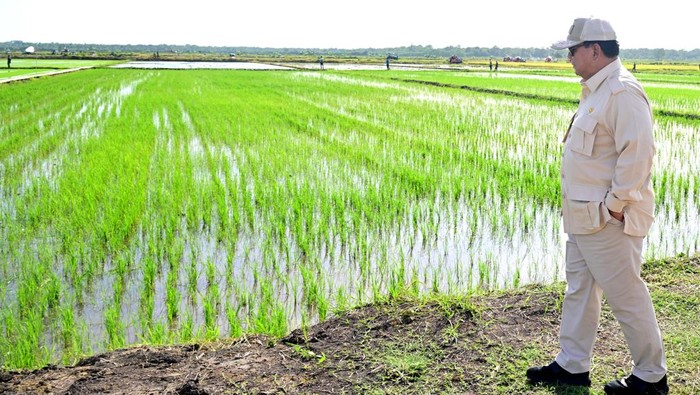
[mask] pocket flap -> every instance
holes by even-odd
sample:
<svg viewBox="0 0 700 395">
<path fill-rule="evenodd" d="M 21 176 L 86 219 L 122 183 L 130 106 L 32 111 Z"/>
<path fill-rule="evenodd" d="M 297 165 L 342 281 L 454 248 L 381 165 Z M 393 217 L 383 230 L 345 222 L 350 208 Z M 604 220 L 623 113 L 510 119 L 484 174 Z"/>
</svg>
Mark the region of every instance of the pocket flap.
<svg viewBox="0 0 700 395">
<path fill-rule="evenodd" d="M 574 184 L 566 186 L 566 198 L 572 200 L 578 201 L 595 202 L 603 202 L 608 192 L 608 188 L 599 186 L 585 185 Z"/>
<path fill-rule="evenodd" d="M 590 157 L 592 154 L 596 133 L 597 120 L 585 114 L 575 119 L 570 132 L 571 139 L 570 148 L 576 152 Z"/>
<path fill-rule="evenodd" d="M 589 134 L 593 133 L 598 122 L 595 118 L 591 117 L 587 114 L 582 114 L 584 115 L 577 116 L 572 125 L 572 126 L 580 129 Z"/>
</svg>

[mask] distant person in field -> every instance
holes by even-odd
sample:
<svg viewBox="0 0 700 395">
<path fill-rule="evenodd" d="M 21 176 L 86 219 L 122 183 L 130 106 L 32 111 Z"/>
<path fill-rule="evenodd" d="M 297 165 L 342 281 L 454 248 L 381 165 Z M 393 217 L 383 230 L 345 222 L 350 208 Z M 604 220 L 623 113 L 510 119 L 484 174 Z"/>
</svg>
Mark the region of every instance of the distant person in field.
<svg viewBox="0 0 700 395">
<path fill-rule="evenodd" d="M 493 71 L 493 61 L 491 58 L 489 61 L 489 67 L 490 71 Z"/>
<path fill-rule="evenodd" d="M 386 69 L 389 70 L 390 68 L 390 58 L 388 55 L 386 58 Z"/>
<path fill-rule="evenodd" d="M 7 67 L 8 69 L 11 68 L 11 63 L 12 59 L 10 54 L 8 52 L 7 57 Z"/>
<path fill-rule="evenodd" d="M 661 334 L 648 288 L 641 276 L 643 242 L 653 223 L 655 199 L 651 177 L 655 151 L 652 113 L 648 97 L 641 85 L 623 65 L 619 57 L 620 50 L 615 31 L 608 21 L 594 18 L 579 18 L 574 20 L 566 40 L 552 44 L 553 50 L 569 49 L 568 58 L 576 74 L 581 77 L 582 96 L 565 135 L 561 164 L 561 183 L 563 230 L 567 235 L 565 254 L 565 268 L 567 287 L 562 304 L 558 354 L 549 365 L 527 369 L 526 376 L 533 383 L 591 386 L 589 372 L 604 296 L 621 328 L 634 364 L 630 376 L 606 383 L 604 390 L 607 395 L 668 394 L 666 357 Z"/>
<path fill-rule="evenodd" d="M 499 62 L 497 60 L 495 63 L 495 67 L 494 71 L 498 71 Z"/>
<path fill-rule="evenodd" d="M 318 62 L 319 60 L 320 69 L 323 70 L 324 70 L 324 59 L 322 55 L 320 58 L 319 56 Z"/>
</svg>

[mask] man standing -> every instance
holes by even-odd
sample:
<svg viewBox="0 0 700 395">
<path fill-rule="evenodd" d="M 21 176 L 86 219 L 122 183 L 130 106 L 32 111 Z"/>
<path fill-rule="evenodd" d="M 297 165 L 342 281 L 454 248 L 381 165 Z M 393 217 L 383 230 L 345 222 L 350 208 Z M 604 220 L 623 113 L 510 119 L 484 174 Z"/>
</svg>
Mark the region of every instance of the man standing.
<svg viewBox="0 0 700 395">
<path fill-rule="evenodd" d="M 654 195 L 651 183 L 651 169 L 655 151 L 651 108 L 646 94 L 636 79 L 621 64 L 616 34 L 608 21 L 591 18 L 578 18 L 571 27 L 567 39 L 553 44 L 552 49 L 569 49 L 569 59 L 577 75 L 581 77 L 582 95 L 579 105 L 566 133 L 562 161 L 562 210 L 564 229 L 568 236 L 566 244 L 566 270 L 567 288 L 562 307 L 559 353 L 550 365 L 528 369 L 527 376 L 532 383 L 566 384 L 590 386 L 590 362 L 601 310 L 601 299 L 604 294 L 623 332 L 634 363 L 631 376 L 605 384 L 605 394 L 667 394 L 666 361 L 662 339 L 649 292 L 640 275 L 642 263 L 642 243 L 652 224 L 654 212 Z"/>
</svg>

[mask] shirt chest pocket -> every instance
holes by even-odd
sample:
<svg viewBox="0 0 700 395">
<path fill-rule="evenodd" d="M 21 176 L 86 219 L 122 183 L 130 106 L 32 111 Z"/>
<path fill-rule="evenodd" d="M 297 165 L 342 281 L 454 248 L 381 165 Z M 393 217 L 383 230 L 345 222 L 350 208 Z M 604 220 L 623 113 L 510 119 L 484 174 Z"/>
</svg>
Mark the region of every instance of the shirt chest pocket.
<svg viewBox="0 0 700 395">
<path fill-rule="evenodd" d="M 570 149 L 575 152 L 588 156 L 592 155 L 597 130 L 596 128 L 598 121 L 586 114 L 583 115 L 577 116 L 571 127 L 568 144 Z"/>
</svg>

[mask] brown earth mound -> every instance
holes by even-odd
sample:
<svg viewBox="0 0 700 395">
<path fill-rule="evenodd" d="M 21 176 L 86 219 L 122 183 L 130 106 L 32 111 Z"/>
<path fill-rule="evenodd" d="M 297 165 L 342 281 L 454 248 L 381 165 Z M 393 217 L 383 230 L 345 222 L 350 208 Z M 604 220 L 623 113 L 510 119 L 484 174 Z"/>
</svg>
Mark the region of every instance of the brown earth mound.
<svg viewBox="0 0 700 395">
<path fill-rule="evenodd" d="M 561 290 L 529 287 L 514 293 L 481 297 L 473 301 L 452 299 L 422 303 L 397 301 L 359 308 L 311 327 L 306 333 L 296 330 L 285 338 L 247 337 L 235 341 L 162 347 L 142 346 L 110 352 L 87 358 L 70 367 L 48 367 L 37 371 L 0 373 L 0 393 L 109 394 L 274 394 L 446 393 L 473 394 L 489 393 L 503 380 L 519 378 L 513 388 L 519 393 L 528 387 L 523 374 L 531 358 L 545 364 L 556 352 L 559 317 L 558 304 L 562 296 Z M 597 349 L 621 362 L 625 360 L 624 342 L 615 334 L 620 331 L 609 317 L 605 317 Z"/>
</svg>

